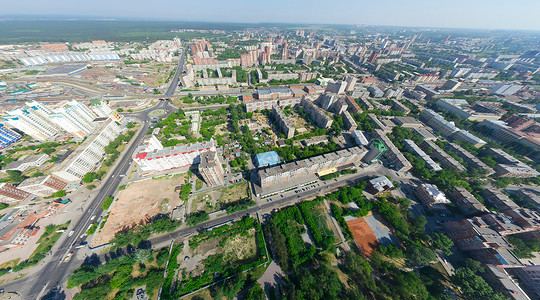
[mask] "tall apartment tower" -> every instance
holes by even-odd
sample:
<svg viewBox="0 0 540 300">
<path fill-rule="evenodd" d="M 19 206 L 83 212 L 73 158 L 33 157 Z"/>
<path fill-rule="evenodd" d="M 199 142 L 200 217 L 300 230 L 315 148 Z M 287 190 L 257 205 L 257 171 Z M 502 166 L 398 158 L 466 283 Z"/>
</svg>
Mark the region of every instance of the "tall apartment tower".
<svg viewBox="0 0 540 300">
<path fill-rule="evenodd" d="M 282 47 L 282 58 L 281 56 L 282 60 L 283 60 L 287 59 L 288 55 L 288 46 L 287 42 L 283 42 Z"/>
<path fill-rule="evenodd" d="M 375 63 L 377 58 L 378 54 L 375 50 L 371 55 L 368 60 L 368 62 L 372 64 Z"/>
<path fill-rule="evenodd" d="M 201 160 L 199 166 L 199 172 L 208 186 L 217 186 L 225 184 L 223 175 L 224 173 L 221 163 L 219 160 L 215 151 L 205 151 L 200 156 Z"/>
<path fill-rule="evenodd" d="M 66 103 L 55 109 L 49 116 L 50 120 L 66 131 L 68 132 L 77 138 L 83 138 L 94 130 L 95 128 L 93 121 L 97 116 L 84 104 L 73 100 Z"/>
<path fill-rule="evenodd" d="M 353 91 L 357 81 L 357 78 L 353 76 L 347 76 L 345 80 L 346 84 L 345 92 L 349 92 Z"/>
<path fill-rule="evenodd" d="M 23 137 L 18 133 L 6 127 L 2 124 L 0 124 L 0 148 L 4 148 L 8 146 L 21 138 Z"/>
<path fill-rule="evenodd" d="M 44 111 L 40 106 L 31 106 L 24 109 L 15 109 L 8 112 L 2 119 L 11 126 L 29 135 L 34 139 L 44 141 L 58 133 L 57 127 L 49 119 L 47 114 L 48 108 Z"/>
<path fill-rule="evenodd" d="M 105 118 L 111 116 L 113 113 L 113 111 L 105 101 L 102 101 L 98 104 L 94 105 L 91 107 L 94 113 L 97 117 Z"/>
</svg>

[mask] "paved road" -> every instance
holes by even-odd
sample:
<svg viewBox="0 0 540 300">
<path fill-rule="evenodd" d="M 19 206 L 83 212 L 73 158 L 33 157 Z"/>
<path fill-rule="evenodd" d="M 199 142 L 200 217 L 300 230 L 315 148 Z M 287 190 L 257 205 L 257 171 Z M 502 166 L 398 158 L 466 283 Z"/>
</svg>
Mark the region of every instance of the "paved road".
<svg viewBox="0 0 540 300">
<path fill-rule="evenodd" d="M 278 195 L 270 197 L 274 201 L 264 202 L 246 210 L 223 216 L 213 219 L 190 228 L 181 228 L 171 233 L 154 237 L 149 239 L 153 246 L 153 248 L 160 248 L 168 246 L 173 239 L 179 239 L 204 230 L 208 228 L 238 219 L 248 214 L 255 215 L 255 213 L 269 211 L 275 208 L 280 208 L 286 206 L 315 197 L 319 194 L 324 194 L 342 186 L 353 185 L 358 180 L 362 178 L 371 176 L 379 173 L 379 169 L 373 170 L 350 177 L 344 180 L 332 181 L 327 181 L 327 184 L 322 183 L 314 188 L 295 194 L 294 192 L 289 192 L 284 194 L 283 198 Z"/>
<path fill-rule="evenodd" d="M 52 253 L 52 256 L 41 270 L 24 278 L 14 281 L 2 286 L 7 291 L 16 291 L 23 295 L 23 299 L 38 299 L 45 294 L 47 299 L 57 299 L 60 291 L 48 293 L 49 290 L 60 286 L 64 283 L 71 272 L 80 266 L 80 262 L 75 259 L 76 254 L 73 254 L 73 258 L 68 262 L 62 262 L 68 253 L 78 251 L 76 247 L 87 238 L 84 234 L 89 226 L 93 221 L 92 216 L 97 220 L 102 213 L 101 204 L 105 198 L 114 194 L 118 187 L 122 179 L 121 175 L 127 172 L 132 162 L 131 155 L 146 135 L 151 125 L 150 119 L 144 111 L 137 115 L 142 121 L 142 128 L 136 136 L 120 161 L 105 180 L 101 189 L 78 221 L 72 220 L 72 224 L 75 223 L 73 229 L 74 233 L 60 244 L 59 248 Z M 160 117 L 165 117 L 172 112 L 172 108 L 168 106 L 168 102 L 163 101 L 153 109 L 165 109 L 169 112 Z"/>
<path fill-rule="evenodd" d="M 178 86 L 179 82 L 179 76 L 182 74 L 184 66 L 187 48 L 185 47 L 179 60 L 178 66 L 174 76 L 169 87 L 167 91 L 164 95 L 168 97 L 172 96 Z"/>
</svg>

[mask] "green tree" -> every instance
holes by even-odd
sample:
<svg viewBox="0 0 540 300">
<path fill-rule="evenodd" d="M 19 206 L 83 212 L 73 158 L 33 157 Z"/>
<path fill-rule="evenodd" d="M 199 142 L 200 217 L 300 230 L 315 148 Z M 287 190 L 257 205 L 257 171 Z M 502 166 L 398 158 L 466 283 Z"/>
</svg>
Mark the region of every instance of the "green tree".
<svg viewBox="0 0 540 300">
<path fill-rule="evenodd" d="M 97 177 L 96 174 L 91 172 L 86 173 L 83 177 L 82 180 L 85 183 L 89 183 L 93 181 L 98 178 Z"/>
<path fill-rule="evenodd" d="M 255 283 L 255 285 L 254 286 L 250 288 L 245 298 L 243 299 L 250 300 L 265 300 L 266 298 L 264 291 L 259 283 Z"/>
<path fill-rule="evenodd" d="M 7 170 L 6 173 L 8 174 L 9 178 L 10 181 L 14 184 L 18 184 L 25 180 L 27 177 L 22 175 L 22 172 L 18 170 Z"/>
<path fill-rule="evenodd" d="M 454 245 L 454 242 L 449 238 L 445 235 L 441 233 L 435 233 L 431 235 L 431 242 L 433 247 L 442 251 L 447 255 L 451 255 L 452 253 L 453 252 L 449 249 Z"/>
</svg>

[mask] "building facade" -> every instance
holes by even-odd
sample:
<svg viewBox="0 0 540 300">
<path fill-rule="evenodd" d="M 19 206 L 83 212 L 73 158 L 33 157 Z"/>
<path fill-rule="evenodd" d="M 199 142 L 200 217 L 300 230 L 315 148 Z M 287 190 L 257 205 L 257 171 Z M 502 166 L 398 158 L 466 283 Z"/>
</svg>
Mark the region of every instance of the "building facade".
<svg viewBox="0 0 540 300">
<path fill-rule="evenodd" d="M 198 168 L 199 172 L 208 186 L 217 186 L 224 185 L 225 181 L 223 175 L 224 175 L 224 171 L 222 166 L 215 151 L 205 151 L 200 156 L 200 162 Z"/>
<path fill-rule="evenodd" d="M 18 187 L 20 189 L 29 193 L 39 196 L 43 197 L 47 197 L 56 192 L 65 189 L 67 185 L 67 182 L 55 176 L 50 175 L 46 176 L 42 176 L 33 178 L 29 178 L 22 182 Z"/>
</svg>

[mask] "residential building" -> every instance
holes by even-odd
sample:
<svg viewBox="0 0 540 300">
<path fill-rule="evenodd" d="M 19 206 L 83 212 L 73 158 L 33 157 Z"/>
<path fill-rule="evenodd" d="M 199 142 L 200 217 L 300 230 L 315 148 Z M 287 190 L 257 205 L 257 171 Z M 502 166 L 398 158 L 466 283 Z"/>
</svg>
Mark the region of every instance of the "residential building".
<svg viewBox="0 0 540 300">
<path fill-rule="evenodd" d="M 420 113 L 420 117 L 430 126 L 435 130 L 439 132 L 444 136 L 448 137 L 474 145 L 476 147 L 480 147 L 486 144 L 486 142 L 479 138 L 464 130 L 462 130 L 455 126 L 453 122 L 447 122 L 444 118 L 434 111 L 430 109 L 425 109 Z"/>
<path fill-rule="evenodd" d="M 358 99 L 361 105 L 363 105 L 366 109 L 367 110 L 373 110 L 374 108 L 374 107 L 369 100 L 365 97 L 359 97 Z"/>
<path fill-rule="evenodd" d="M 438 137 L 431 132 L 433 131 L 431 131 L 426 128 L 413 128 L 412 131 L 414 133 L 421 137 L 424 140 L 434 141 L 438 139 Z"/>
<path fill-rule="evenodd" d="M 348 104 L 344 101 L 344 97 L 340 97 L 334 104 L 332 108 L 332 110 L 335 114 L 340 115 L 347 110 L 348 106 Z"/>
<path fill-rule="evenodd" d="M 525 147 L 527 147 L 536 150 L 540 150 L 540 140 L 539 125 L 532 120 L 518 116 L 511 116 L 503 121 L 499 120 L 484 120 L 479 124 L 487 128 L 490 136 L 504 143 L 518 143 Z"/>
<path fill-rule="evenodd" d="M 88 138 L 60 164 L 54 167 L 52 174 L 61 179 L 69 182 L 81 180 L 85 174 L 94 170 L 94 169 L 104 156 L 104 148 L 120 134 L 121 128 L 116 122 L 108 118 L 107 120 L 99 123 L 97 129 L 90 135 L 86 137 Z"/>
<path fill-rule="evenodd" d="M 391 141 L 382 130 L 376 129 L 373 133 L 373 137 L 379 139 L 384 142 L 387 150 L 384 154 L 390 165 L 390 167 L 400 172 L 405 172 L 409 171 L 412 167 L 412 165 L 404 156 L 399 150 Z"/>
<path fill-rule="evenodd" d="M 490 228 L 488 224 L 480 217 L 476 217 L 471 219 L 467 219 L 460 221 L 451 221 L 443 224 L 448 236 L 453 240 L 455 244 L 460 250 L 468 252 L 473 258 L 482 262 L 497 265 L 522 265 L 519 261 L 510 251 L 512 247 L 503 237 L 494 230 Z"/>
<path fill-rule="evenodd" d="M 335 106 L 334 105 L 338 100 L 339 99 L 336 93 L 324 92 L 326 93 L 321 94 L 316 101 L 318 102 L 323 109 L 329 111 L 331 107 Z"/>
<path fill-rule="evenodd" d="M 346 102 L 348 106 L 348 110 L 353 114 L 361 114 L 362 112 L 362 110 L 356 101 L 350 96 L 346 96 L 345 98 L 344 96 L 344 101 Z"/>
<path fill-rule="evenodd" d="M 425 162 L 428 169 L 435 171 L 440 171 L 442 170 L 441 166 L 432 160 L 423 150 L 418 147 L 414 141 L 407 139 L 404 140 L 405 147 L 408 151 L 412 152 L 416 156 L 422 158 Z"/>
<path fill-rule="evenodd" d="M 505 194 L 501 191 L 492 186 L 486 186 L 482 191 L 481 195 L 484 200 L 489 202 L 496 208 L 500 211 L 511 209 L 517 209 L 521 207 L 514 202 Z"/>
<path fill-rule="evenodd" d="M 344 81 L 331 81 L 327 83 L 326 93 L 327 92 L 338 94 L 342 94 L 345 93 L 346 89 L 349 84 L 348 82 Z"/>
<path fill-rule="evenodd" d="M 301 181 L 307 178 L 307 176 L 322 172 L 331 169 L 349 165 L 359 163 L 367 151 L 362 147 L 353 147 L 305 159 L 268 168 L 258 170 L 258 183 L 263 189 L 278 184 L 284 185 L 289 184 L 293 181 Z"/>
<path fill-rule="evenodd" d="M 470 106 L 466 100 L 460 99 L 439 99 L 435 104 L 444 110 L 457 115 L 462 118 L 474 121 L 482 121 L 486 119 L 497 120 L 502 117 L 505 111 L 499 110 L 490 109 L 486 109 L 483 105 L 479 104 L 475 104 L 474 106 Z M 478 110 L 475 109 L 476 106 Z"/>
<path fill-rule="evenodd" d="M 520 286 L 527 294 L 531 299 L 540 299 L 540 265 L 528 265 L 526 266 L 512 266 L 504 267 L 504 270 L 509 274 L 517 278 Z"/>
<path fill-rule="evenodd" d="M 23 109 L 15 109 L 7 112 L 7 115 L 3 116 L 3 120 L 11 126 L 29 135 L 36 140 L 44 141 L 54 136 L 58 133 L 58 129 L 48 118 L 49 110 L 44 111 L 40 109 L 40 106 L 33 106 Z"/>
<path fill-rule="evenodd" d="M 487 144 L 485 141 L 479 138 L 467 131 L 463 130 L 459 130 L 451 137 L 455 140 L 461 141 L 472 145 L 478 148 L 483 146 L 483 145 Z"/>
<path fill-rule="evenodd" d="M 488 166 L 477 157 L 457 144 L 453 143 L 447 143 L 446 145 L 448 149 L 449 150 L 455 153 L 465 161 L 469 166 L 469 172 L 471 168 L 479 168 L 484 169 L 488 176 L 489 175 L 493 174 L 495 171 L 491 168 Z"/>
<path fill-rule="evenodd" d="M 517 234 L 524 238 L 533 237 L 531 238 L 536 238 L 540 237 L 540 214 L 535 211 L 519 207 L 512 209 L 507 209 L 501 212 L 483 215 L 482 218 L 490 227 L 492 229 L 496 231 L 502 236 Z"/>
<path fill-rule="evenodd" d="M 302 98 L 296 98 L 274 99 L 247 101 L 245 102 L 246 108 L 246 112 L 262 111 L 266 109 L 271 110 L 273 106 L 285 107 L 289 105 L 294 106 L 300 103 Z"/>
<path fill-rule="evenodd" d="M 50 156 L 46 154 L 39 154 L 37 155 L 33 155 L 24 157 L 20 157 L 17 161 L 14 161 L 5 166 L 1 171 L 3 171 L 14 170 L 23 172 L 28 169 L 34 167 L 38 167 L 40 166 L 48 160 L 49 160 Z"/>
<path fill-rule="evenodd" d="M 385 145 L 381 140 L 377 139 L 372 139 L 368 147 L 368 151 L 362 160 L 364 162 L 368 164 L 371 164 L 379 162 L 380 157 L 385 153 L 387 149 Z"/>
<path fill-rule="evenodd" d="M 355 86 L 357 81 L 357 78 L 353 76 L 347 76 L 345 80 L 346 84 L 345 92 L 350 92 L 354 91 Z"/>
<path fill-rule="evenodd" d="M 217 151 L 213 141 L 206 142 L 183 145 L 179 145 L 171 147 L 164 147 L 152 150 L 152 148 L 143 145 L 138 147 L 133 154 L 132 158 L 138 165 L 145 175 L 150 173 L 187 167 L 200 163 L 200 158 L 201 154 L 207 151 Z"/>
<path fill-rule="evenodd" d="M 272 116 L 276 123 L 276 125 L 279 129 L 285 136 L 286 139 L 292 139 L 294 136 L 295 132 L 295 128 L 293 124 L 288 118 L 285 114 L 280 108 L 279 106 L 274 105 L 272 108 Z"/>
<path fill-rule="evenodd" d="M 95 115 L 100 118 L 105 118 L 109 117 L 115 113 L 105 101 L 100 101 L 99 103 L 91 106 L 91 108 Z"/>
<path fill-rule="evenodd" d="M 345 130 L 348 131 L 356 130 L 357 126 L 357 124 L 353 117 L 352 117 L 348 111 L 343 111 L 342 114 L 341 114 Z"/>
<path fill-rule="evenodd" d="M 504 83 L 496 86 L 491 89 L 491 94 L 493 94 L 501 96 L 505 96 L 512 95 L 516 93 L 523 88 L 523 86 L 515 84 L 504 84 Z"/>
<path fill-rule="evenodd" d="M 8 147 L 8 146 L 22 138 L 22 135 L 8 128 L 3 124 L 0 124 L 0 149 L 2 149 Z"/>
<path fill-rule="evenodd" d="M 308 147 L 309 146 L 328 142 L 328 138 L 325 136 L 316 136 L 306 139 L 302 140 L 301 142 L 304 146 Z"/>
<path fill-rule="evenodd" d="M 495 159 L 499 164 L 495 168 L 496 176 L 501 177 L 509 177 L 526 178 L 540 176 L 540 173 L 535 170 L 535 169 L 524 163 L 500 149 L 494 148 L 490 148 L 488 151 L 489 155 L 494 155 Z"/>
<path fill-rule="evenodd" d="M 430 109 L 425 109 L 421 111 L 420 116 L 426 123 L 428 125 L 445 136 L 451 136 L 459 130 L 452 122 L 447 122 L 444 118 L 434 111 Z"/>
<path fill-rule="evenodd" d="M 459 209 L 467 216 L 481 215 L 488 212 L 484 205 L 477 200 L 470 192 L 463 187 L 457 185 L 454 190 L 449 193 L 450 197 Z"/>
<path fill-rule="evenodd" d="M 434 97 L 439 95 L 439 92 L 436 91 L 424 85 L 417 85 L 414 90 L 417 91 L 424 93 L 426 95 L 426 99 L 430 99 Z"/>
<path fill-rule="evenodd" d="M 253 62 L 250 54 L 248 53 L 246 54 L 241 54 L 240 57 L 240 65 L 243 67 L 251 67 L 253 64 Z"/>
<path fill-rule="evenodd" d="M 0 183 L 0 202 L 7 203 L 13 203 L 21 201 L 27 199 L 31 194 L 23 190 L 21 190 L 14 186 L 8 183 Z"/>
<path fill-rule="evenodd" d="M 451 80 L 446 81 L 441 88 L 441 90 L 446 91 L 452 92 L 456 90 L 462 83 L 463 82 L 453 79 L 449 79 Z"/>
<path fill-rule="evenodd" d="M 446 209 L 446 205 L 452 202 L 447 199 L 445 194 L 439 190 L 435 185 L 429 184 L 420 184 L 416 189 L 416 195 L 421 202 L 429 209 L 434 210 L 441 210 Z"/>
<path fill-rule="evenodd" d="M 394 110 L 403 112 L 405 115 L 409 114 L 411 110 L 406 106 L 402 103 L 397 100 L 393 99 L 392 100 L 392 107 Z"/>
<path fill-rule="evenodd" d="M 394 88 L 390 88 L 385 91 L 385 97 L 390 98 L 394 98 L 397 100 L 399 100 L 403 98 L 404 91 L 402 88 L 396 87 L 392 87 Z"/>
<path fill-rule="evenodd" d="M 257 89 L 258 100 L 271 99 L 289 98 L 293 97 L 293 94 L 291 88 L 281 87 L 275 87 L 277 88 Z"/>
<path fill-rule="evenodd" d="M 374 98 L 380 98 L 384 96 L 384 92 L 376 86 L 373 85 L 368 87 L 368 91 L 370 92 L 370 96 Z"/>
<path fill-rule="evenodd" d="M 392 119 L 392 120 L 396 125 L 401 127 L 408 128 L 417 128 L 424 127 L 424 125 L 419 121 L 415 118 L 406 116 L 397 116 Z"/>
<path fill-rule="evenodd" d="M 85 137 L 95 129 L 95 124 L 92 122 L 96 119 L 96 115 L 85 105 L 74 100 L 63 104 L 59 107 L 53 110 L 53 113 L 49 114 L 49 119 L 61 128 L 76 137 L 81 139 Z"/>
<path fill-rule="evenodd" d="M 198 168 L 199 172 L 208 186 L 219 186 L 225 183 L 223 175 L 224 175 L 224 171 L 221 163 L 215 151 L 207 151 L 200 154 L 200 162 Z"/>
<path fill-rule="evenodd" d="M 382 192 L 388 191 L 394 188 L 392 181 L 385 176 L 382 176 L 375 178 L 368 181 L 366 189 L 369 192 L 374 195 L 376 195 Z"/>
<path fill-rule="evenodd" d="M 532 205 L 536 210 L 540 212 L 540 196 L 528 190 L 524 189 L 520 189 L 519 188 L 518 193 L 524 200 Z"/>
<path fill-rule="evenodd" d="M 379 129 L 386 133 L 387 133 L 391 132 L 393 127 L 395 126 L 394 123 L 385 119 L 379 119 L 375 114 L 369 113 L 367 115 L 371 122 L 372 123 Z"/>
<path fill-rule="evenodd" d="M 467 172 L 466 168 L 462 165 L 456 160 L 437 145 L 434 141 L 430 140 L 424 140 L 423 144 L 432 149 L 430 156 L 435 160 L 439 162 L 443 167 L 447 169 L 454 168 L 461 172 Z"/>
<path fill-rule="evenodd" d="M 66 190 L 67 182 L 55 176 L 51 175 L 45 175 L 43 176 L 35 177 L 26 179 L 20 184 L 19 184 L 18 188 L 29 193 L 42 197 L 47 197 L 56 192 L 62 190 Z"/>
<path fill-rule="evenodd" d="M 308 117 L 311 122 L 315 125 L 321 128 L 327 129 L 331 127 L 333 120 L 330 116 L 327 115 L 325 111 L 315 105 L 312 101 L 308 100 L 304 97 L 301 101 L 301 105 Z"/>
<path fill-rule="evenodd" d="M 352 132 L 352 136 L 359 147 L 360 146 L 366 146 L 370 143 L 369 142 L 362 131 L 360 130 L 353 130 Z"/>
</svg>

